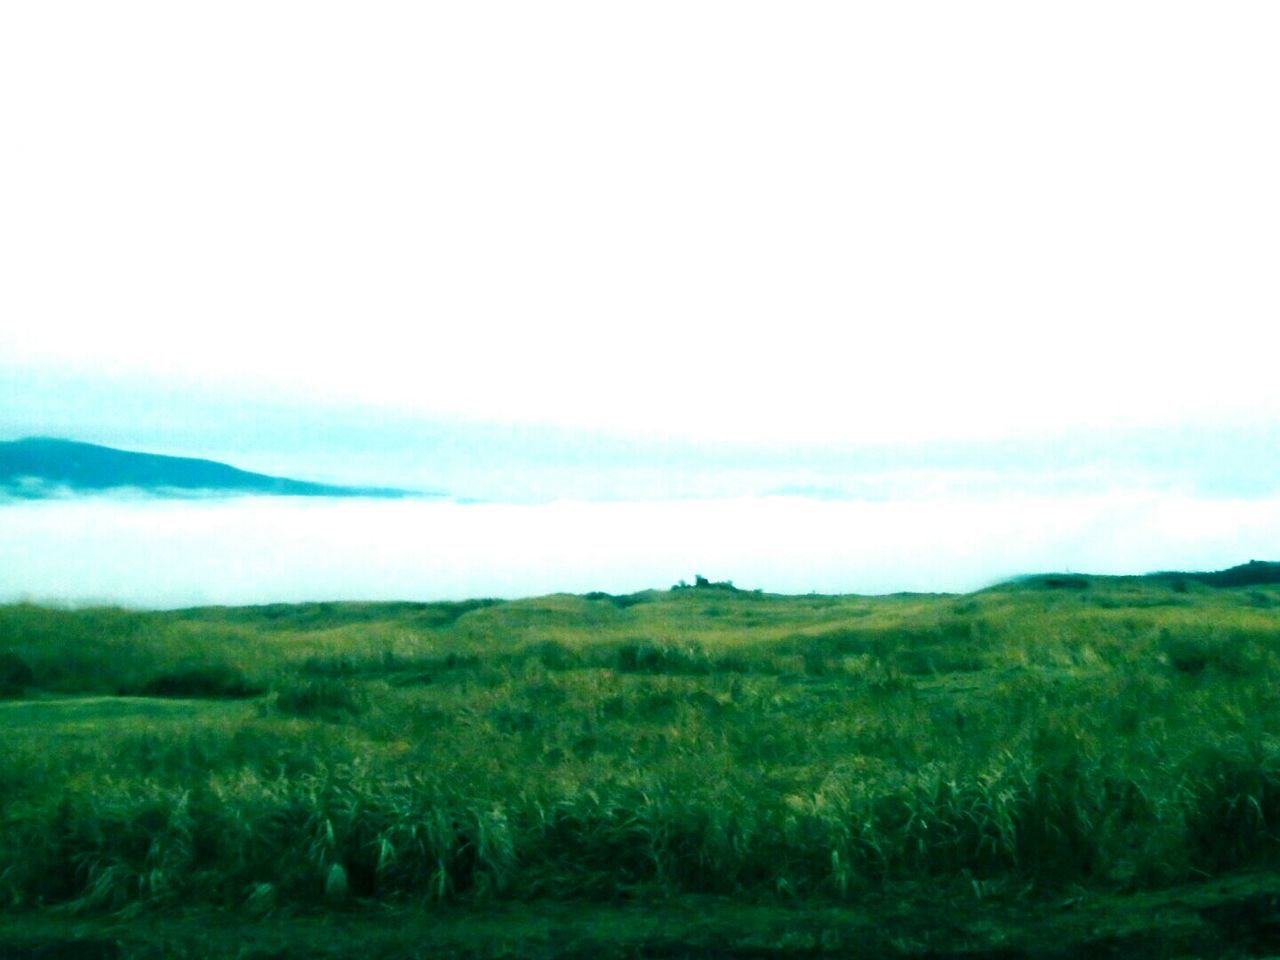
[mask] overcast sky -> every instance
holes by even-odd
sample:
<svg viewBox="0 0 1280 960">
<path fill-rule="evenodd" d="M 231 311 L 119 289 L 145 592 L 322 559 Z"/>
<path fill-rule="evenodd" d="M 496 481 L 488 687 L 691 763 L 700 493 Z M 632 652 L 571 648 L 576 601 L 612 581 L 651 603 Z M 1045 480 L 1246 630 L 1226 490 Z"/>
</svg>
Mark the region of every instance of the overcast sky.
<svg viewBox="0 0 1280 960">
<path fill-rule="evenodd" d="M 888 442 L 1049 435 L 1062 430 L 1167 425 L 1195 430 L 1280 420 L 1275 370 L 1280 282 L 1280 7 L 1274 3 L 599 3 L 9 3 L 0 8 L 0 374 L 16 393 L 41 377 L 96 384 L 107 407 L 113 387 L 186 397 L 386 410 L 398 416 L 549 424 L 736 441 Z"/>
</svg>

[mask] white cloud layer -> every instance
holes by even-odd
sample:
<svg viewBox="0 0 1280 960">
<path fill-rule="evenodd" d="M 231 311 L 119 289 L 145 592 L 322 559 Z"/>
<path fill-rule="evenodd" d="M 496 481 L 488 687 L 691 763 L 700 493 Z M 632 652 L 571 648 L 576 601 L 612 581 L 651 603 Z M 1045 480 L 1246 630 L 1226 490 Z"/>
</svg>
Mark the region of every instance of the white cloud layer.
<svg viewBox="0 0 1280 960">
<path fill-rule="evenodd" d="M 1126 493 L 1101 496 L 858 502 L 778 498 L 675 502 L 514 505 L 289 499 L 147 502 L 95 498 L 7 505 L 0 528 L 0 603 L 20 599 L 113 602 L 146 607 L 318 600 L 439 599 L 661 588 L 696 573 L 774 592 L 968 591 L 1016 574 L 1066 569 L 1097 573 L 1138 573 L 1161 569 L 1214 569 L 1273 555 L 1280 538 L 1280 499 L 1204 500 L 1174 495 Z"/>
</svg>

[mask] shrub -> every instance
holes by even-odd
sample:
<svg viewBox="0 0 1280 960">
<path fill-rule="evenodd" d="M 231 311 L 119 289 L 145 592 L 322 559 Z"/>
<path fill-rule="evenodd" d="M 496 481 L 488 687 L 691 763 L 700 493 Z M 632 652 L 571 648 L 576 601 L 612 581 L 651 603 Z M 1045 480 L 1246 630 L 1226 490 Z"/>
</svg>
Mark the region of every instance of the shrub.
<svg viewBox="0 0 1280 960">
<path fill-rule="evenodd" d="M 974 651 L 955 647 L 937 647 L 933 648 L 913 648 L 900 650 L 894 655 L 898 668 L 902 673 L 915 676 L 979 671 L 984 668 L 985 664 L 981 656 Z"/>
<path fill-rule="evenodd" d="M 313 679 L 300 679 L 277 690 L 274 702 L 275 709 L 286 715 L 331 720 L 339 720 L 345 717 L 362 713 L 367 708 L 367 700 L 362 691 L 351 684 L 325 678 Z"/>
<path fill-rule="evenodd" d="M 186 698 L 245 698 L 260 695 L 264 689 L 251 683 L 241 670 L 227 663 L 189 664 L 155 676 L 142 685 L 140 692 L 148 696 Z"/>
<path fill-rule="evenodd" d="M 34 672 L 24 660 L 11 652 L 0 652 L 0 696 L 16 696 L 22 694 L 28 686 L 33 685 L 35 679 Z"/>
<path fill-rule="evenodd" d="M 827 648 L 819 642 L 814 642 L 806 647 L 803 652 L 803 661 L 805 674 L 812 676 L 824 676 L 835 673 L 840 672 L 840 659 L 832 656 Z"/>
<path fill-rule="evenodd" d="M 624 595 L 614 595 L 600 591 L 594 591 L 583 595 L 583 599 L 590 601 L 607 602 L 619 609 L 625 609 L 650 600 L 647 591 Z"/>
<path fill-rule="evenodd" d="M 553 640 L 549 640 L 540 644 L 535 648 L 537 658 L 544 667 L 549 670 L 567 670 L 582 666 L 582 657 L 578 652 L 562 643 Z"/>
<path fill-rule="evenodd" d="M 1271 658 L 1267 646 L 1268 637 L 1260 637 L 1243 632 L 1219 633 L 1215 631 L 1211 634 L 1175 635 L 1164 634 L 1161 647 L 1170 664 L 1179 672 L 1195 675 L 1203 672 L 1208 668 L 1219 674 L 1237 677 L 1251 676 L 1269 667 Z"/>
<path fill-rule="evenodd" d="M 679 674 L 707 674 L 712 671 L 713 663 L 702 648 L 695 644 L 661 644 L 642 641 L 625 645 L 619 648 L 617 670 L 624 673 Z"/>
</svg>

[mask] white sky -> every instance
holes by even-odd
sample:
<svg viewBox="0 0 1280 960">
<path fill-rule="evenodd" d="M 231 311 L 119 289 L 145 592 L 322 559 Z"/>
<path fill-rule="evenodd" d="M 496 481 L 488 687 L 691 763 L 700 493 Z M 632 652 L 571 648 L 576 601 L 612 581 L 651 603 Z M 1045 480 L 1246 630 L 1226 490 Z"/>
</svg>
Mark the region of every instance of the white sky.
<svg viewBox="0 0 1280 960">
<path fill-rule="evenodd" d="M 1280 4 L 1257 3 L 599 3 L 6 3 L 0 12 L 0 367 L 166 384 L 220 395 L 360 404 L 426 414 L 741 438 L 843 441 L 1022 435 L 1097 424 L 1211 423 L 1280 417 L 1275 371 L 1280 268 Z"/>
</svg>

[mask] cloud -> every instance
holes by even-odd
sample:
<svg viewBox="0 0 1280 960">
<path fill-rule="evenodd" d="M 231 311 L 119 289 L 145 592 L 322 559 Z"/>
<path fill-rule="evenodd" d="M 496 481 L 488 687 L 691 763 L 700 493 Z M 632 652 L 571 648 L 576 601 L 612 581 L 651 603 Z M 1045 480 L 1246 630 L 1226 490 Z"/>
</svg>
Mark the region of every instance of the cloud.
<svg viewBox="0 0 1280 960">
<path fill-rule="evenodd" d="M 0 599 L 101 600 L 148 607 L 344 599 L 446 599 L 664 587 L 695 573 L 775 592 L 968 591 L 1016 574 L 1048 570 L 1130 574 L 1169 568 L 1213 569 L 1272 555 L 1280 536 L 1280 499 L 1210 500 L 1171 494 L 1125 493 L 1082 497 L 949 498 L 908 502 L 823 501 L 791 497 L 669 502 L 553 503 L 537 505 L 262 499 L 219 501 L 45 501 L 2 506 Z"/>
</svg>

